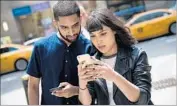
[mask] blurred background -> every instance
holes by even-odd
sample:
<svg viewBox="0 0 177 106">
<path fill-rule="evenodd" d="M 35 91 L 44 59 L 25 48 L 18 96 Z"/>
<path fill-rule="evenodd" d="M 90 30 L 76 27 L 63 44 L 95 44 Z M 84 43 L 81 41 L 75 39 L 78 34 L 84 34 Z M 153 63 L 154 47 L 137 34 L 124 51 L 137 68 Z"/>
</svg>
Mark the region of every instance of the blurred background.
<svg viewBox="0 0 177 106">
<path fill-rule="evenodd" d="M 78 4 L 81 10 L 82 26 L 83 26 L 82 31 L 85 35 L 85 36 L 89 38 L 88 32 L 84 28 L 87 17 L 91 11 L 97 8 L 108 8 L 112 10 L 115 14 L 117 16 L 123 20 L 125 24 L 125 27 L 139 42 L 137 46 L 146 50 L 148 55 L 150 64 L 152 67 L 151 73 L 152 75 L 152 100 L 155 105 L 176 105 L 176 44 L 176 12 L 177 14 L 176 5 L 176 0 L 103 0 L 101 1 L 92 0 L 88 1 L 77 1 Z M 26 92 L 28 77 L 25 72 L 30 58 L 34 43 L 40 39 L 44 37 L 50 36 L 50 33 L 56 31 L 52 23 L 53 19 L 52 7 L 58 1 L 11 1 L 0 1 L 1 7 L 1 34 L 0 63 L 1 94 L 1 98 L 0 105 L 26 105 L 28 104 Z"/>
</svg>

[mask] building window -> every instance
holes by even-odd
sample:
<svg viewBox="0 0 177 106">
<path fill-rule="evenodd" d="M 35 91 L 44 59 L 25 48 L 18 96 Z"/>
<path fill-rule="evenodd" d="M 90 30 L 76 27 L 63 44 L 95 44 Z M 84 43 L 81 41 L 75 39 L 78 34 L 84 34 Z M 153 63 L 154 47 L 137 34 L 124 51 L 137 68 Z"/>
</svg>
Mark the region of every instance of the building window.
<svg viewBox="0 0 177 106">
<path fill-rule="evenodd" d="M 6 32 L 9 30 L 8 23 L 4 21 L 2 25 L 3 25 L 3 30 Z"/>
</svg>

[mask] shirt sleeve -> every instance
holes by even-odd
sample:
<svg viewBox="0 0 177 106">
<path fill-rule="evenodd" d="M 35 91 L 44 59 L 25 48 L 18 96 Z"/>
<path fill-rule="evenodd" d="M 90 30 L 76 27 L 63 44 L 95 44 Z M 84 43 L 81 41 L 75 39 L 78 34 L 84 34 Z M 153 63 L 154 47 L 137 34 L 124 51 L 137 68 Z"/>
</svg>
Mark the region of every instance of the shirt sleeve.
<svg viewBox="0 0 177 106">
<path fill-rule="evenodd" d="M 38 45 L 34 45 L 33 51 L 28 65 L 27 70 L 27 74 L 29 74 L 29 75 L 34 77 L 39 78 L 41 77 L 40 66 L 40 57 L 38 49 L 39 48 Z"/>
</svg>

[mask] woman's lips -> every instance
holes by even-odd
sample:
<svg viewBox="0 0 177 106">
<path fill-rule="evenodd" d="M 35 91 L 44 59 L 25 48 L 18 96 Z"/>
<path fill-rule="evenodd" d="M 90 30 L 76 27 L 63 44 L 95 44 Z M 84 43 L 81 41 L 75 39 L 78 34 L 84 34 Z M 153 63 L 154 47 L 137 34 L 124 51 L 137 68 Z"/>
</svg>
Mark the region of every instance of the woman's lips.
<svg viewBox="0 0 177 106">
<path fill-rule="evenodd" d="M 98 48 L 102 50 L 103 49 L 105 48 L 105 45 L 101 46 L 98 46 Z"/>
</svg>

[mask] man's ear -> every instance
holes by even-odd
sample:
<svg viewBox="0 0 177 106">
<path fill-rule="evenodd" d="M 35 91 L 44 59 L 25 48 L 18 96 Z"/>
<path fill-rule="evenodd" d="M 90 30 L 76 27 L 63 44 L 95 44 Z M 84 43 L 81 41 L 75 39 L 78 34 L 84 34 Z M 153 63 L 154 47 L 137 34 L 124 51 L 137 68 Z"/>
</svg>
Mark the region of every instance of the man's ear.
<svg viewBox="0 0 177 106">
<path fill-rule="evenodd" d="M 54 28 L 58 28 L 58 25 L 56 20 L 53 20 L 53 25 L 56 27 Z"/>
</svg>

